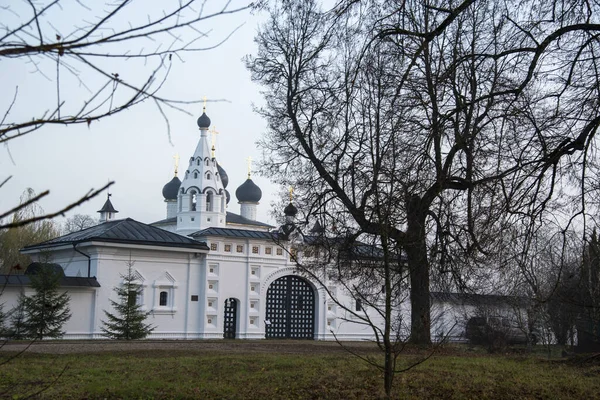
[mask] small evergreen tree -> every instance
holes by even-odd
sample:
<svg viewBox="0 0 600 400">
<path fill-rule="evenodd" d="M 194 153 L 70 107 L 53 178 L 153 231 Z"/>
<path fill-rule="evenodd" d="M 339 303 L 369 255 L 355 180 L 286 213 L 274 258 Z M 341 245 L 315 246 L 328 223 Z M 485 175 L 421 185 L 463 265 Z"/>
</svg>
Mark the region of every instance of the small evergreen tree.
<svg viewBox="0 0 600 400">
<path fill-rule="evenodd" d="M 24 300 L 25 296 L 21 292 L 17 305 L 12 308 L 9 315 L 10 323 L 10 328 L 7 329 L 7 337 L 11 339 L 21 340 L 26 338 L 25 325 Z"/>
<path fill-rule="evenodd" d="M 26 337 L 37 339 L 50 338 L 59 338 L 63 336 L 62 326 L 68 321 L 71 316 L 69 306 L 70 298 L 66 292 L 60 293 L 58 291 L 61 277 L 63 276 L 62 271 L 55 270 L 51 265 L 46 263 L 41 265 L 35 275 L 30 275 L 31 285 L 35 291 L 34 295 L 21 297 L 24 316 L 23 324 Z"/>
<path fill-rule="evenodd" d="M 135 276 L 132 269 L 134 262 L 127 262 L 128 269 L 126 275 L 121 275 L 123 282 L 121 286 L 113 288 L 118 297 L 118 301 L 110 300 L 113 307 L 116 312 L 115 314 L 110 313 L 104 309 L 108 321 L 103 321 L 102 331 L 106 337 L 113 339 L 130 340 L 143 339 L 156 328 L 144 322 L 150 313 L 142 311 L 142 305 L 137 303 L 137 299 L 143 290 L 139 285 L 135 283 Z"/>
</svg>

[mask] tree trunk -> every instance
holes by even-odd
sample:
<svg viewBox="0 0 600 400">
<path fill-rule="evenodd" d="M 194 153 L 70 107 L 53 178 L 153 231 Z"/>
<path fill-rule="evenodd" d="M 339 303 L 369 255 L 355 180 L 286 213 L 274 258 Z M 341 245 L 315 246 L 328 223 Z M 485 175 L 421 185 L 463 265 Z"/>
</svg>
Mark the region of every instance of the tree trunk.
<svg viewBox="0 0 600 400">
<path fill-rule="evenodd" d="M 411 321 L 411 332 L 410 341 L 415 344 L 426 345 L 431 344 L 430 331 L 430 297 L 429 274 L 429 266 L 427 257 L 425 223 L 426 215 L 426 210 L 418 196 L 411 196 L 408 201 L 407 208 L 407 240 L 405 244 L 405 248 L 408 260 L 410 279 Z"/>
</svg>

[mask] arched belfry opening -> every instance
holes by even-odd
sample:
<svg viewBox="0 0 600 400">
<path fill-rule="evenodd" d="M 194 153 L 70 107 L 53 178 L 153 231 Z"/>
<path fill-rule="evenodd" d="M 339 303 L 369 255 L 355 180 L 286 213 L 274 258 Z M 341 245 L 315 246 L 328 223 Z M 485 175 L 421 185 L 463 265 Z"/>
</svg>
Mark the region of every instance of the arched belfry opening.
<svg viewBox="0 0 600 400">
<path fill-rule="evenodd" d="M 266 328 L 265 338 L 314 339 L 315 332 L 316 295 L 313 286 L 305 279 L 299 276 L 291 275 L 286 275 L 272 282 L 267 291 L 265 324 Z"/>
<path fill-rule="evenodd" d="M 208 191 L 206 195 L 206 211 L 213 211 L 213 193 L 210 191 Z"/>
</svg>

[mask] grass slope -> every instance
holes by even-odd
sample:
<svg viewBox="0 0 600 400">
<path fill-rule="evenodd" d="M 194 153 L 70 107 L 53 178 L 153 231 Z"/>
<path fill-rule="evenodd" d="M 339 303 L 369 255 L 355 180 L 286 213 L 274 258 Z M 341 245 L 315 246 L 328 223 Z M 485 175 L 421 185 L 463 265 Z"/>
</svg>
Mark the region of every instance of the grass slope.
<svg viewBox="0 0 600 400">
<path fill-rule="evenodd" d="M 145 350 L 136 351 L 57 355 L 47 354 L 25 354 L 0 367 L 0 397 L 14 399 L 25 398 L 51 385 L 38 396 L 47 399 L 161 399 L 184 398 L 219 399 L 366 399 L 382 397 L 382 373 L 349 355 L 339 352 L 298 354 L 280 353 L 274 354 L 264 353 Z M 431 359 L 408 372 L 398 375 L 395 384 L 395 397 L 400 399 L 425 398 L 466 399 L 547 399 L 600 398 L 600 367 L 596 365 L 576 365 L 561 361 L 522 356 L 494 356 L 448 352 Z M 413 352 L 402 359 L 403 363 L 409 363 L 425 353 Z"/>
</svg>

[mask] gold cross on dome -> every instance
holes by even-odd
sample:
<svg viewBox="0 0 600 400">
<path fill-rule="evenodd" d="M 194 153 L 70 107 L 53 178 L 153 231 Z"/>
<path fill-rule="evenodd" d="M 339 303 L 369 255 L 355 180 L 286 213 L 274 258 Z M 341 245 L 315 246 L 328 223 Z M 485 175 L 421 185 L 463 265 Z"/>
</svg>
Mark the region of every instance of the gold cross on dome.
<svg viewBox="0 0 600 400">
<path fill-rule="evenodd" d="M 248 179 L 250 179 L 251 175 L 251 166 L 252 160 L 251 156 L 248 156 L 246 159 L 247 163 L 248 173 Z"/>
<path fill-rule="evenodd" d="M 293 186 L 290 186 L 288 192 L 289 190 L 289 197 L 290 203 L 292 202 L 293 198 L 293 190 L 294 192 Z"/>
<path fill-rule="evenodd" d="M 176 154 L 172 157 L 174 158 L 175 166 L 175 175 L 176 177 L 178 172 L 179 160 L 180 158 L 178 154 Z"/>
<path fill-rule="evenodd" d="M 205 95 L 203 98 L 203 112 L 207 111 L 206 110 L 206 106 L 207 98 Z"/>
</svg>

